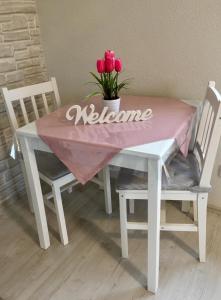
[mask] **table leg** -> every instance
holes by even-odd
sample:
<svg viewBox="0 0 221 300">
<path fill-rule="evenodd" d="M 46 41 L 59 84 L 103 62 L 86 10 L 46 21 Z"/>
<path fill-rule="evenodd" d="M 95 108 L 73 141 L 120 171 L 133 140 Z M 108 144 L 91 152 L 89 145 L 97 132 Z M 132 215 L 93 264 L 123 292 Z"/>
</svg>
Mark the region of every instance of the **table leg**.
<svg viewBox="0 0 221 300">
<path fill-rule="evenodd" d="M 30 188 L 28 182 L 28 180 L 25 167 L 23 159 L 22 161 L 21 159 L 20 163 L 23 175 L 26 191 L 29 205 L 29 207 L 31 212 L 34 213 L 33 202 Z"/>
<path fill-rule="evenodd" d="M 148 258 L 147 265 L 148 263 L 147 280 L 147 287 L 150 292 L 156 293 L 158 287 L 159 275 L 159 258 L 160 236 L 160 220 L 161 186 L 161 175 L 162 169 L 160 160 L 148 159 L 148 189 L 149 193 L 148 198 Z"/>
<path fill-rule="evenodd" d="M 25 166 L 27 174 L 28 181 L 32 195 L 34 212 L 36 221 L 39 239 L 41 248 L 46 249 L 50 246 L 50 243 L 47 223 L 44 204 L 43 199 L 39 176 L 36 161 L 35 154 L 33 149 L 31 145 L 31 139 L 21 137 L 20 140 Z"/>
<path fill-rule="evenodd" d="M 110 175 L 110 173 L 109 166 L 106 166 L 103 170 L 104 189 L 105 203 L 105 207 L 107 215 L 112 213 L 112 207 L 111 192 Z"/>
</svg>

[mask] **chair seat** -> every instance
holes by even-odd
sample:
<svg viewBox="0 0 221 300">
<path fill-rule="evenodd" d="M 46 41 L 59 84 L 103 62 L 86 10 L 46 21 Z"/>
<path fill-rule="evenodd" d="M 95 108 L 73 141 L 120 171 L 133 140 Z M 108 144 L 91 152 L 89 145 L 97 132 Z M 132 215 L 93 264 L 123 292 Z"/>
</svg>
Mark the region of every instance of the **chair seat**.
<svg viewBox="0 0 221 300">
<path fill-rule="evenodd" d="M 162 175 L 162 190 L 188 190 L 194 192 L 208 192 L 208 188 L 199 187 L 199 181 L 200 175 L 199 166 L 197 161 L 193 153 L 189 153 L 185 159 L 182 154 L 178 153 L 174 158 L 167 162 L 165 166 L 168 174 L 166 174 L 163 170 Z M 146 190 L 148 181 L 148 173 L 125 168 L 121 168 L 118 176 L 117 183 L 117 190 Z"/>
<path fill-rule="evenodd" d="M 70 172 L 67 168 L 54 154 L 46 152 L 41 151 L 37 151 L 35 152 L 37 164 L 39 172 L 41 173 L 53 181 L 58 179 L 70 173 Z"/>
</svg>

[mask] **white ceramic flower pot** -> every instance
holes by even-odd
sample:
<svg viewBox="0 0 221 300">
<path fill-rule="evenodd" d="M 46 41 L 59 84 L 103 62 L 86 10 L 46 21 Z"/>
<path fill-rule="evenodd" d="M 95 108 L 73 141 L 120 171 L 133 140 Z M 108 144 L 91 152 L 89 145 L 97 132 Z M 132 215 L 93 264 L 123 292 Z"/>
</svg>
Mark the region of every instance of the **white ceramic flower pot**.
<svg viewBox="0 0 221 300">
<path fill-rule="evenodd" d="M 103 107 L 108 107 L 108 111 L 110 112 L 114 112 L 118 113 L 120 109 L 120 98 L 113 100 L 106 100 L 102 99 Z"/>
</svg>

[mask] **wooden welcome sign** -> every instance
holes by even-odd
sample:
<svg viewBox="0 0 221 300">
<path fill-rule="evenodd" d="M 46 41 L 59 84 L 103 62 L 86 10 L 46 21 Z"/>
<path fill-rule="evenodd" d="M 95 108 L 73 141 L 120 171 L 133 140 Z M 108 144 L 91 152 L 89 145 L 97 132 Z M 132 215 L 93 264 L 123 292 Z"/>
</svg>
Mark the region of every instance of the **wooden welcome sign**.
<svg viewBox="0 0 221 300">
<path fill-rule="evenodd" d="M 91 105 L 85 106 L 83 109 L 82 107 L 78 105 L 74 105 L 70 107 L 66 113 L 66 119 L 70 121 L 74 119 L 75 117 L 75 125 L 77 125 L 81 119 L 82 120 L 83 120 L 84 125 L 89 124 L 95 124 L 112 123 L 116 122 L 117 123 L 121 122 L 144 121 L 150 119 L 152 116 L 152 111 L 149 107 L 143 111 L 139 110 L 133 110 L 125 111 L 123 110 L 117 113 L 115 112 L 108 112 L 108 107 L 104 107 L 101 113 L 96 112 L 94 104 L 89 104 Z"/>
</svg>

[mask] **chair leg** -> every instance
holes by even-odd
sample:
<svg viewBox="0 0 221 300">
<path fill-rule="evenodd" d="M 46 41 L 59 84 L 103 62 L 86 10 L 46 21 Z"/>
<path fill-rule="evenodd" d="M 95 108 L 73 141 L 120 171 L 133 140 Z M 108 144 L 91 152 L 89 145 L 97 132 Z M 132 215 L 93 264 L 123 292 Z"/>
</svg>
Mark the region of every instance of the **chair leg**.
<svg viewBox="0 0 221 300">
<path fill-rule="evenodd" d="M 123 194 L 119 194 L 120 213 L 120 223 L 121 237 L 121 241 L 122 257 L 124 258 L 128 258 L 128 243 L 127 226 L 127 201 L 124 195 Z"/>
<path fill-rule="evenodd" d="M 182 201 L 181 207 L 181 211 L 187 213 L 189 212 L 190 208 L 190 202 L 188 201 Z"/>
<path fill-rule="evenodd" d="M 69 244 L 68 243 L 68 237 L 67 232 L 65 219 L 64 214 L 62 201 L 61 196 L 60 188 L 54 185 L 52 187 L 52 194 L 53 192 L 55 206 L 57 219 L 59 230 L 61 241 L 63 245 Z"/>
<path fill-rule="evenodd" d="M 199 243 L 199 258 L 200 262 L 205 262 L 206 260 L 206 232 L 207 214 L 207 206 L 208 194 L 203 194 L 203 193 L 198 195 L 198 219 L 198 225 Z"/>
<path fill-rule="evenodd" d="M 193 204 L 193 212 L 194 222 L 198 222 L 198 214 L 197 201 L 194 201 Z"/>
<path fill-rule="evenodd" d="M 132 199 L 129 199 L 129 210 L 130 214 L 134 214 L 134 210 L 135 212 L 134 207 L 134 201 L 136 200 Z"/>
<path fill-rule="evenodd" d="M 166 200 L 162 200 L 161 203 L 161 224 L 167 223 L 166 222 Z"/>
<path fill-rule="evenodd" d="M 103 170 L 104 187 L 105 201 L 105 207 L 107 215 L 112 213 L 112 208 L 111 191 L 110 174 L 109 170 L 109 166 L 106 166 Z"/>
<path fill-rule="evenodd" d="M 104 190 L 104 185 L 103 187 L 104 181 L 103 171 L 100 171 L 97 176 L 98 176 L 98 178 L 101 183 L 99 186 L 100 191 L 101 190 Z"/>
</svg>

